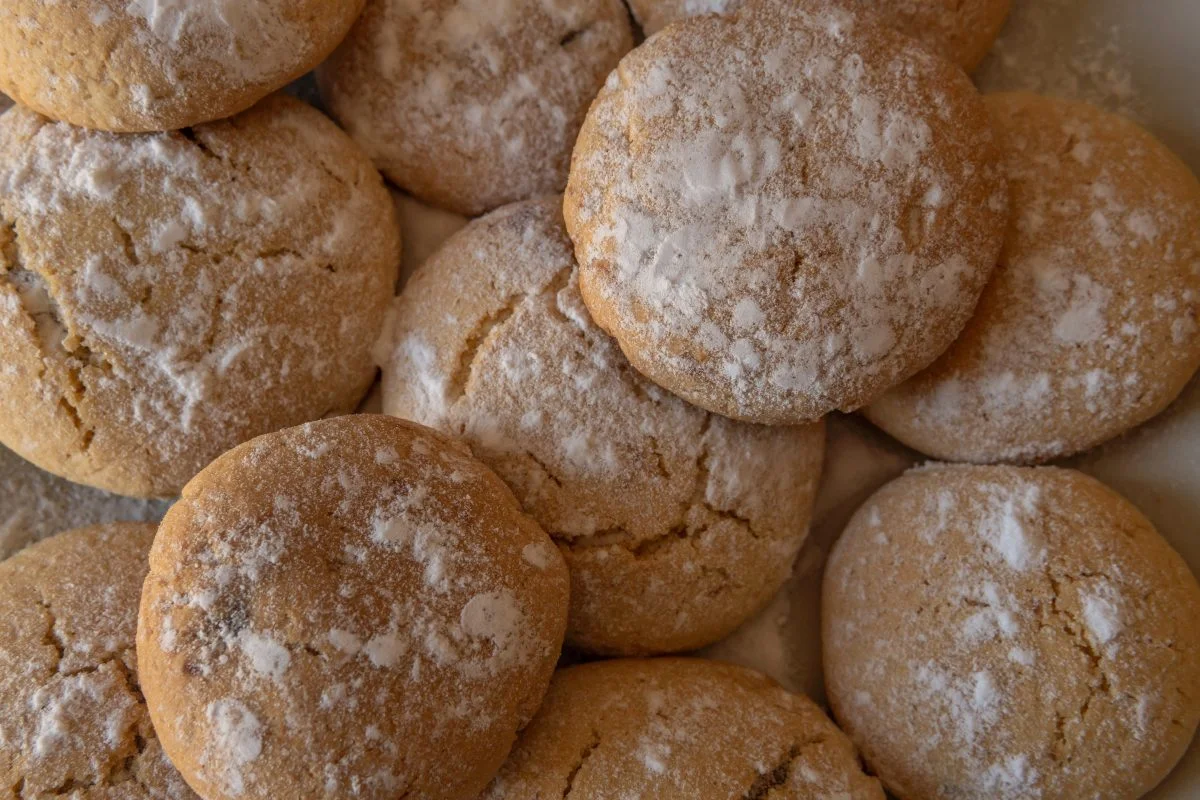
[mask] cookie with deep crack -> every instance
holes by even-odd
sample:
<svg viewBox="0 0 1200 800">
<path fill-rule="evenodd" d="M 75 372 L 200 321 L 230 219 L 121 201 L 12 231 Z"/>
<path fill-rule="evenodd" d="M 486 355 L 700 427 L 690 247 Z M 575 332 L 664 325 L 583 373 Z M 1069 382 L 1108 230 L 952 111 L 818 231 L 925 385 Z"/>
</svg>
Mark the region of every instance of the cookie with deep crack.
<svg viewBox="0 0 1200 800">
<path fill-rule="evenodd" d="M 0 6 L 0 89 L 24 105 L 55 119 L 86 127 L 125 132 L 173 130 L 229 117 L 242 111 L 317 66 L 343 38 L 361 10 L 364 0 L 207 0 L 203 2 L 163 2 L 156 0 L 74 0 L 70 2 L 44 2 L 40 0 L 8 0 Z"/>
<path fill-rule="evenodd" d="M 276 95 L 235 118 L 178 133 L 119 135 L 76 128 L 16 107 L 0 117 L 0 382 L 0 442 L 35 464 L 70 480 L 130 496 L 172 496 L 216 455 L 251 437 L 338 411 L 352 411 L 375 376 L 369 353 L 391 298 L 399 261 L 399 235 L 392 200 L 369 160 L 331 121 L 298 100 Z"/>
<path fill-rule="evenodd" d="M 732 797 L 794 799 L 834 796 L 846 800 L 884 800 L 878 780 L 864 774 L 852 744 L 810 699 L 787 692 L 765 676 L 745 668 L 697 659 L 665 659 L 600 661 L 558 671 L 543 704 L 482 800 L 532 800 L 549 797 L 635 797 L 662 800 L 726 800 Z"/>
<path fill-rule="evenodd" d="M 880 20 L 899 31 L 911 36 L 968 71 L 974 70 L 986 55 L 1002 28 L 1011 8 L 1011 0 L 961 0 L 951 3 L 940 0 L 841 0 L 847 5 L 875 13 Z M 727 13 L 741 5 L 742 0 L 628 0 L 633 14 L 648 36 L 674 22 L 704 13 Z M 755 0 L 760 3 L 789 2 L 793 0 Z"/>
<path fill-rule="evenodd" d="M 822 462 L 824 424 L 775 429 L 733 421 L 698 409 L 664 391 L 633 370 L 613 340 L 592 322 L 579 295 L 576 265 L 562 219 L 560 197 L 552 196 L 499 209 L 456 234 L 416 273 L 396 303 L 378 358 L 383 368 L 384 412 L 418 421 L 461 438 L 512 487 L 525 508 L 554 538 L 570 566 L 572 585 L 568 642 L 581 649 L 608 654 L 645 654 L 695 649 L 722 638 L 767 603 L 789 576 L 794 559 L 805 539 Z"/>
<path fill-rule="evenodd" d="M 1185 752 L 1200 720 L 1200 587 L 1182 559 L 1131 504 L 1094 479 L 1072 470 L 1048 468 L 937 466 L 914 470 L 881 489 L 857 512 L 831 554 L 823 584 L 822 621 L 826 687 L 837 718 L 889 790 L 903 800 L 987 800 L 1036 797 L 1053 800 L 1093 797 L 1135 800 L 1159 783 Z"/>
<path fill-rule="evenodd" d="M 519 507 L 508 487 L 460 444 L 423 427 L 386 416 L 350 414 L 261 437 L 226 453 L 192 480 L 163 522 L 153 548 L 142 600 L 137 645 L 143 688 L 164 748 L 187 779 L 208 800 L 341 797 L 419 797 L 434 800 L 473 797 L 486 786 L 541 700 L 559 655 L 567 614 L 568 578 L 565 565 L 546 534 Z"/>
<path fill-rule="evenodd" d="M 1200 180 L 1164 145 L 1133 121 L 1080 102 L 1020 92 L 986 96 L 1004 158 L 1014 215 L 998 265 L 961 337 L 928 369 L 886 393 L 865 411 L 872 421 L 909 446 L 942 460 L 978 462 L 1041 462 L 1078 453 L 1121 434 L 1161 412 L 1177 397 L 1200 366 Z"/>
<path fill-rule="evenodd" d="M 761 424 L 798 424 L 818 419 L 834 409 L 855 410 L 935 361 L 966 324 L 999 254 L 1007 221 L 1007 197 L 986 109 L 965 73 L 875 20 L 813 0 L 798 0 L 780 7 L 749 5 L 727 16 L 708 15 L 664 30 L 626 57 L 593 104 L 576 145 L 564 208 L 579 262 L 581 294 L 597 323 L 615 337 L 634 366 L 661 386 L 710 411 Z"/>
<path fill-rule="evenodd" d="M 160 800 L 197 800 L 161 750 L 140 689 L 134 649 L 139 596 L 156 527 L 151 524 L 115 523 L 66 532 L 36 544 L 0 565 L 0 797 L 37 799 L 69 795 L 80 800 Z"/>
<path fill-rule="evenodd" d="M 425 202 L 471 217 L 508 203 L 563 189 L 566 181 L 571 151 L 588 106 L 608 74 L 634 43 L 628 12 L 620 0 L 371 0 L 346 40 L 318 72 L 322 97 L 329 110 L 365 149 L 388 179 Z"/>
</svg>

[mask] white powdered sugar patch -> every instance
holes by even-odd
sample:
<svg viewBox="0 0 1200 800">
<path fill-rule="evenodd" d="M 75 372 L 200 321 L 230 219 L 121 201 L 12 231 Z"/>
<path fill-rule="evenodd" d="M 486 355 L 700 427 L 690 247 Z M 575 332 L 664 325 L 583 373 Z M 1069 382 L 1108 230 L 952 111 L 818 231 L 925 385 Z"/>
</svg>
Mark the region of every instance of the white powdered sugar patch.
<svg viewBox="0 0 1200 800">
<path fill-rule="evenodd" d="M 205 747 L 202 768 L 232 796 L 241 796 L 245 790 L 246 782 L 244 771 L 262 755 L 264 726 L 250 709 L 240 701 L 229 697 L 211 702 L 204 711 L 209 727 L 209 736 Z"/>
<path fill-rule="evenodd" d="M 1045 547 L 1033 525 L 1041 516 L 1039 505 L 1039 488 L 1033 484 L 1020 484 L 1015 487 L 997 485 L 987 488 L 985 501 L 987 509 L 980 523 L 979 534 L 994 552 L 1013 570 L 1024 571 L 1036 568 L 1044 562 L 1046 555 Z"/>
<path fill-rule="evenodd" d="M 515 654 L 512 649 L 518 644 L 524 616 L 521 605 L 513 593 L 505 589 L 475 595 L 462 609 L 460 623 L 467 635 L 491 640 L 496 650 L 497 658 L 503 661 L 510 661 Z"/>
<path fill-rule="evenodd" d="M 238 637 L 237 644 L 248 664 L 255 674 L 276 681 L 281 680 L 289 667 L 291 658 L 288 649 L 268 634 L 258 633 L 244 629 Z"/>
<path fill-rule="evenodd" d="M 1107 645 L 1119 636 L 1123 628 L 1123 620 L 1120 595 L 1111 584 L 1104 582 L 1094 591 L 1084 591 L 1081 598 L 1083 618 L 1091 637 L 1100 645 Z"/>
</svg>

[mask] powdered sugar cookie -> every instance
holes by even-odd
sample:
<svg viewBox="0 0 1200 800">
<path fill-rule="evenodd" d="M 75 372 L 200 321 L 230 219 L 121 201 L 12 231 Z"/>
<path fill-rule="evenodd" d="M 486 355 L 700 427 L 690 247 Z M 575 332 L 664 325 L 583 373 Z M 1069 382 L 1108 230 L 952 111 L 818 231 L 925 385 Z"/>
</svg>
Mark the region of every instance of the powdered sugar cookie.
<svg viewBox="0 0 1200 800">
<path fill-rule="evenodd" d="M 556 663 L 566 622 L 568 582 L 565 566 L 547 536 L 519 507 L 504 483 L 457 444 L 422 427 L 384 416 L 354 415 L 313 423 L 256 439 L 225 454 L 190 482 L 160 527 L 143 596 L 138 635 L 138 656 L 146 697 L 165 749 L 188 780 L 208 800 L 296 797 L 473 797 L 486 786 L 540 701 Z"/>
<path fill-rule="evenodd" d="M 970 71 L 981 62 L 1002 28 L 1011 7 L 1011 0 L 958 0 L 949 4 L 943 0 L 840 0 L 845 5 L 873 12 L 886 24 L 920 41 L 931 49 Z M 741 4 L 740 0 L 629 0 L 631 10 L 647 35 L 653 34 L 670 23 L 703 13 L 722 13 L 732 11 Z M 793 0 L 757 0 L 761 2 L 789 2 Z M 839 0 L 825 0 L 831 4 Z"/>
<path fill-rule="evenodd" d="M 0 8 L 0 88 L 21 103 L 52 118 L 87 127 L 126 132 L 173 130 L 235 115 L 311 69 L 328 55 L 350 28 L 365 0 L 208 0 L 199 3 L 176 0 L 75 0 L 69 3 L 38 0 L 7 0 Z"/>
<path fill-rule="evenodd" d="M 261 433 L 354 407 L 373 379 L 370 347 L 379 332 L 399 263 L 399 240 L 392 202 L 370 162 L 328 119 L 296 100 L 276 95 L 241 116 L 176 134 L 113 135 L 55 123 L 21 108 L 0 117 L 0 434 L 0 442 L 45 469 L 78 482 L 133 496 L 171 496 L 218 453 Z"/>
<path fill-rule="evenodd" d="M 939 458 L 978 462 L 1037 462 L 1082 451 L 1120 434 L 1162 411 L 1182 390 L 1200 364 L 1200 184 L 1184 164 L 1137 124 L 1085 104 L 1024 93 L 1007 93 L 987 97 L 1005 155 L 1015 217 L 997 269 L 962 337 L 928 370 L 888 393 L 866 411 L 873 421 L 910 446 Z"/>
<path fill-rule="evenodd" d="M 322 95 L 332 113 L 373 158 L 383 173 L 406 191 L 432 204 L 470 217 L 541 193 L 561 191 L 566 181 L 571 149 L 589 104 L 611 69 L 634 44 L 628 14 L 621 0 L 372 0 L 344 43 L 318 72 Z"/>
<path fill-rule="evenodd" d="M 1185 563 L 1132 505 L 1093 478 L 1063 469 L 959 466 L 918 469 L 884 487 L 860 509 L 833 550 L 825 575 L 822 614 L 826 685 L 836 716 L 888 789 L 901 799 L 989 800 L 1036 797 L 1051 800 L 1097 797 L 1125 800 L 1141 797 L 1164 778 L 1186 749 L 1200 720 L 1200 589 Z"/>
<path fill-rule="evenodd" d="M 114 495 L 70 482 L 39 469 L 0 445 L 0 559 L 6 558 L 25 546 L 68 529 L 116 521 L 158 521 L 170 504 L 164 501 L 141 500 Z"/>
<path fill-rule="evenodd" d="M 1006 196 L 985 110 L 967 76 L 906 38 L 851 13 L 800 1 L 784 8 L 749 6 L 731 15 L 703 17 L 665 30 L 627 57 L 593 105 L 578 142 L 565 202 L 566 223 L 577 248 L 582 295 L 598 324 L 614 335 L 634 366 L 663 387 L 702 407 L 731 417 L 770 424 L 811 422 L 833 409 L 854 410 L 934 361 L 964 326 L 999 252 L 1006 217 Z"/>
<path fill-rule="evenodd" d="M 790 800 L 831 796 L 848 800 L 884 800 L 878 780 L 864 774 L 852 745 L 811 700 L 785 691 L 765 676 L 747 669 L 698 659 L 607 660 L 558 671 L 540 711 L 522 735 L 507 763 L 483 797 L 487 800 L 521 800 L 563 796 L 656 798 L 660 800 L 726 800 L 733 797 Z"/>
<path fill-rule="evenodd" d="M 159 800 L 196 800 L 165 756 L 155 735 L 139 686 L 134 650 L 138 601 L 156 526 L 146 524 L 118 523 L 66 532 L 31 547 L 0 565 L 0 744 L 0 796 L 7 798 L 48 798 L 68 795 L 79 800 Z"/>
<path fill-rule="evenodd" d="M 409 418 L 460 437 L 512 487 L 525 508 L 555 539 L 567 560 L 572 578 L 569 642 L 590 652 L 638 654 L 695 649 L 725 636 L 767 602 L 788 578 L 795 556 L 805 539 L 822 462 L 824 424 L 775 429 L 735 422 L 700 410 L 659 389 L 632 369 L 612 340 L 592 323 L 579 295 L 575 260 L 562 222 L 561 198 L 554 196 L 501 208 L 454 236 L 412 279 L 396 306 L 382 353 L 385 412 Z"/>
</svg>

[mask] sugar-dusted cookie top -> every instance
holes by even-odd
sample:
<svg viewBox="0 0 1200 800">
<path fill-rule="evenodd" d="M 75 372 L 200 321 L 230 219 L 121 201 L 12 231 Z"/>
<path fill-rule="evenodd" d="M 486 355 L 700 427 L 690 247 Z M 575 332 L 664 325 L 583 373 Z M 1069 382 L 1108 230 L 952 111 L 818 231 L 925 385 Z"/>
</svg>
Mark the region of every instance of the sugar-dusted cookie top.
<svg viewBox="0 0 1200 800">
<path fill-rule="evenodd" d="M 1052 468 L 935 466 L 912 471 L 881 489 L 856 514 L 832 552 L 823 581 L 822 620 L 826 687 L 836 716 L 888 789 L 904 800 L 1015 800 L 1033 797 L 1055 800 L 1102 796 L 1114 800 L 1136 800 L 1162 780 L 1186 750 L 1200 720 L 1200 587 L 1184 562 L 1132 505 L 1096 480 L 1075 471 Z"/>
<path fill-rule="evenodd" d="M 777 429 L 732 421 L 690 405 L 652 384 L 631 367 L 613 340 L 592 322 L 579 294 L 576 263 L 562 221 L 560 196 L 507 206 L 476 221 L 448 241 L 414 276 L 397 303 L 379 355 L 383 370 L 384 410 L 460 437 L 508 482 L 525 508 L 553 536 L 572 570 L 570 643 L 592 652 L 638 654 L 695 649 L 725 636 L 767 602 L 785 580 L 805 538 L 822 463 L 824 424 Z"/>
<path fill-rule="evenodd" d="M 68 3 L 39 0 L 6 0 L 0 7 L 0 88 L 24 105 L 50 117 L 86 127 L 125 132 L 174 130 L 232 116 L 312 69 L 327 56 L 347 32 L 361 10 L 364 0 L 72 0 Z"/>
<path fill-rule="evenodd" d="M 69 126 L 17 107 L 0 117 L 0 390 L 0 442 L 25 458 L 71 480 L 131 496 L 175 496 L 183 484 L 220 453 L 256 435 L 355 407 L 374 376 L 369 351 L 382 323 L 399 265 L 399 233 L 391 198 L 369 160 L 329 119 L 299 101 L 278 94 L 230 120 L 168 134 L 117 135 Z"/>
<path fill-rule="evenodd" d="M 579 261 L 581 293 L 596 322 L 616 338 L 634 366 L 661 386 L 708 410 L 753 422 L 787 424 L 814 420 L 833 409 L 854 410 L 932 362 L 953 340 L 967 320 L 999 253 L 1007 218 L 1006 192 L 986 110 L 963 71 L 863 16 L 805 0 L 779 8 L 748 6 L 729 16 L 708 16 L 666 29 L 625 58 L 593 105 L 576 147 L 564 210 Z"/>
<path fill-rule="evenodd" d="M 161 525 L 142 599 L 137 648 L 143 687 L 165 749 L 184 775 L 209 800 L 297 797 L 470 797 L 482 790 L 504 759 L 518 732 L 536 710 L 558 657 L 567 617 L 568 576 L 550 538 L 521 509 L 501 480 L 453 441 L 418 425 L 383 416 L 353 415 L 317 422 L 255 439 L 222 456 L 190 482 Z"/>
<path fill-rule="evenodd" d="M 1184 163 L 1136 123 L 1083 103 L 1024 93 L 1006 93 L 987 96 L 1008 176 L 1014 216 L 998 266 L 962 336 L 932 367 L 884 395 L 867 409 L 868 417 L 906 444 L 941 459 L 976 462 L 1037 462 L 1077 453 L 1119 435 L 1162 411 L 1178 396 L 1200 364 L 1200 183 Z"/>
</svg>

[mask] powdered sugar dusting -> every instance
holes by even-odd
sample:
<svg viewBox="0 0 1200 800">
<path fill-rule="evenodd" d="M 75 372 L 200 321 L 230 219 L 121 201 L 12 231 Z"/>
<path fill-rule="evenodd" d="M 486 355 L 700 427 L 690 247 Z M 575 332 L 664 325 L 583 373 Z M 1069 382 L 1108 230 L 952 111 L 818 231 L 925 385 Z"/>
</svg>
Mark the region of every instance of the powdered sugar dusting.
<svg viewBox="0 0 1200 800">
<path fill-rule="evenodd" d="M 972 90 L 960 76 L 879 30 L 865 34 L 880 53 L 861 52 L 848 30 L 860 22 L 840 11 L 790 7 L 786 13 L 711 18 L 655 37 L 624 61 L 594 105 L 580 140 L 566 199 L 567 220 L 580 259 L 584 297 L 640 368 L 703 407 L 764 422 L 814 418 L 835 407 L 852 408 L 936 352 L 930 340 L 962 324 L 999 245 L 1004 196 Z M 980 217 L 967 226 L 961 211 L 969 196 Z M 626 141 L 624 132 L 644 129 L 670 132 Z M 906 66 L 888 66 L 888 92 L 881 86 L 883 60 Z M 908 323 L 925 319 L 919 336 Z M 721 70 L 711 69 L 713 58 L 725 59 Z M 905 74 L 901 89 L 891 80 Z"/>
<path fill-rule="evenodd" d="M 224 698 L 210 704 L 205 710 L 211 733 L 204 752 L 204 770 L 219 782 L 225 792 L 233 796 L 244 794 L 246 781 L 244 773 L 262 754 L 264 729 L 262 724 L 249 708 L 238 699 Z"/>
</svg>

